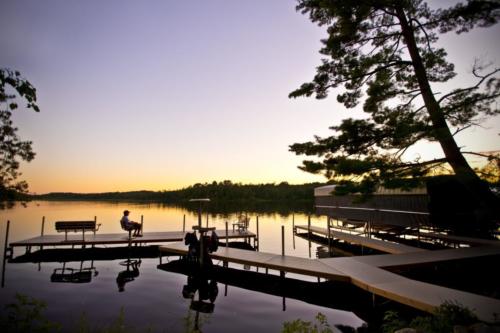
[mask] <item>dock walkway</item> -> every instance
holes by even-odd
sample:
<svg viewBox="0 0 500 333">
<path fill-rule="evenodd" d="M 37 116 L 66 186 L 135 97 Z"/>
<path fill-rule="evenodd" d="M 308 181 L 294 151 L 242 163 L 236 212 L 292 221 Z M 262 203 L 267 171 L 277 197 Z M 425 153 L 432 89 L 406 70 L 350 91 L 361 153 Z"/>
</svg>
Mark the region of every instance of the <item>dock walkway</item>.
<svg viewBox="0 0 500 333">
<path fill-rule="evenodd" d="M 433 232 L 421 232 L 419 237 L 424 238 L 439 239 L 445 241 L 456 243 L 468 244 L 474 246 L 500 246 L 500 241 L 496 240 L 492 240 L 477 238 L 453 235 L 442 234 Z"/>
<path fill-rule="evenodd" d="M 454 289 L 444 287 L 410 279 L 374 266 L 360 262 L 352 258 L 336 258 L 340 260 L 333 261 L 323 260 L 325 264 L 338 270 L 349 276 L 352 284 L 372 293 L 427 312 L 433 312 L 435 308 L 439 306 L 446 301 L 460 304 L 470 309 L 477 315 L 479 319 L 488 322 L 497 322 L 500 315 L 500 300 Z"/>
<path fill-rule="evenodd" d="M 220 247 L 217 251 L 210 254 L 211 259 L 219 260 L 241 264 L 294 273 L 305 275 L 316 276 L 328 279 L 349 282 L 349 277 L 336 269 L 325 264 L 318 259 L 312 259 L 290 256 L 285 256 L 269 253 L 244 250 L 226 247 Z M 188 251 L 188 247 L 182 243 L 171 244 L 160 246 L 160 251 L 182 255 L 186 255 Z"/>
<path fill-rule="evenodd" d="M 349 257 L 350 259 L 376 267 L 384 268 L 422 265 L 434 263 L 473 258 L 495 255 L 500 255 L 500 247 L 496 246 L 481 246 L 479 247 L 473 247 L 453 249 L 448 249 L 398 254 L 386 254 L 362 256 L 357 256 Z M 325 258 L 321 261 L 334 263 L 338 260 L 344 258 Z"/>
<path fill-rule="evenodd" d="M 330 237 L 343 240 L 350 243 L 360 245 L 387 253 L 396 254 L 418 252 L 428 251 L 427 250 L 406 245 L 397 243 L 394 243 L 377 239 L 370 238 L 348 233 L 330 229 Z M 303 230 L 307 232 L 309 231 L 313 233 L 319 234 L 323 236 L 328 237 L 328 229 L 314 226 L 310 226 L 310 228 L 306 225 L 298 225 L 300 226 L 295 226 L 295 230 Z"/>
<path fill-rule="evenodd" d="M 456 254 L 452 252 L 432 251 L 419 252 L 397 255 L 390 255 L 317 259 L 310 259 L 221 247 L 210 256 L 214 259 L 266 268 L 282 271 L 348 282 L 372 293 L 427 312 L 432 312 L 445 301 L 455 302 L 463 305 L 475 312 L 479 319 L 489 322 L 498 320 L 500 313 L 500 300 L 413 280 L 385 270 L 368 263 L 362 262 L 359 258 L 377 257 L 380 262 L 385 261 L 385 266 L 391 257 L 403 256 L 399 261 L 399 266 L 403 262 L 418 262 L 414 259 L 410 260 L 412 255 L 419 256 L 422 262 L 427 255 L 437 261 L 452 257 L 457 260 L 462 257 L 469 258 L 475 256 L 500 254 L 500 248 L 494 247 L 477 248 L 472 251 L 461 251 Z M 188 247 L 181 243 L 168 244 L 160 247 L 160 251 L 184 255 L 188 252 Z M 450 251 L 458 251 L 463 249 L 452 250 Z"/>
<path fill-rule="evenodd" d="M 92 245 L 129 244 L 128 233 L 95 234 L 86 232 L 84 240 L 81 233 L 68 234 L 67 241 L 63 234 L 57 235 L 45 235 L 23 240 L 11 242 L 10 247 L 24 247 L 39 246 Z M 151 243 L 174 242 L 183 241 L 186 232 L 178 231 L 171 231 L 169 232 L 144 232 L 143 237 L 132 237 L 130 241 L 132 244 L 141 243 Z M 236 231 L 228 230 L 228 239 L 240 239 L 255 238 L 257 234 L 247 231 Z M 226 239 L 226 230 L 216 230 L 219 239 Z"/>
</svg>

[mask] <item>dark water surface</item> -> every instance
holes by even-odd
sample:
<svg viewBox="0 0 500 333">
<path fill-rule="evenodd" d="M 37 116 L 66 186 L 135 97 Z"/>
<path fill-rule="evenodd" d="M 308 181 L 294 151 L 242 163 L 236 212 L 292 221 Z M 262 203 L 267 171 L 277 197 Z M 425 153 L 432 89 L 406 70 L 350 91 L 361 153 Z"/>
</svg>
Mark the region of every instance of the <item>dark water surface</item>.
<svg viewBox="0 0 500 333">
<path fill-rule="evenodd" d="M 60 262 L 24 263 L 6 263 L 5 285 L 0 291 L 0 306 L 14 302 L 16 292 L 47 302 L 45 314 L 49 320 L 61 323 L 66 330 L 74 326 L 84 313 L 89 324 L 94 327 L 102 327 L 113 322 L 123 309 L 126 323 L 141 331 L 151 327 L 154 332 L 186 332 L 193 328 L 196 312 L 190 309 L 191 300 L 183 297 L 182 291 L 187 282 L 187 275 L 158 269 L 159 258 L 142 258 L 135 272 L 126 274 L 133 279 L 126 283 L 121 293 L 116 278 L 122 276 L 127 267 L 123 258 L 114 260 Z M 42 216 L 46 217 L 44 234 L 54 234 L 54 220 L 88 220 L 97 216 L 98 223 L 102 223 L 100 233 L 122 232 L 118 222 L 124 209 L 132 210 L 131 219 L 138 221 L 143 214 L 145 232 L 158 231 L 181 230 L 185 213 L 187 227 L 197 222 L 195 213 L 182 208 L 151 204 L 106 203 L 86 202 L 30 202 L 26 208 L 18 206 L 12 209 L 0 211 L 0 243 L 3 249 L 7 219 L 11 221 L 9 237 L 9 242 L 34 237 L 40 235 Z M 358 326 L 363 322 L 353 313 L 332 308 L 314 305 L 303 301 L 277 296 L 218 283 L 214 312 L 210 314 L 200 314 L 199 323 L 203 332 L 280 332 L 284 322 L 300 318 L 311 322 L 318 312 L 324 313 L 332 326 L 338 324 Z M 286 233 L 285 246 L 287 254 L 308 258 L 310 251 L 308 241 L 298 238 L 292 239 L 292 218 L 296 225 L 308 223 L 306 214 L 285 214 L 271 211 L 259 212 L 260 250 L 266 252 L 281 253 L 281 226 L 285 226 Z M 52 274 L 63 266 L 67 269 L 92 268 L 83 283 L 51 282 Z M 232 221 L 237 217 L 233 214 L 210 213 L 209 225 L 222 229 L 225 221 Z M 256 232 L 255 214 L 249 211 L 251 218 L 250 231 Z M 326 223 L 324 219 L 313 217 L 312 225 L 321 225 Z M 16 248 L 14 257 L 24 254 L 24 249 Z M 291 275 L 310 282 L 316 279 Z M 232 268 L 243 269 L 242 265 L 233 264 Z M 316 252 L 316 246 L 312 244 L 312 257 Z M 167 260 L 175 260 L 179 257 L 171 257 Z"/>
</svg>

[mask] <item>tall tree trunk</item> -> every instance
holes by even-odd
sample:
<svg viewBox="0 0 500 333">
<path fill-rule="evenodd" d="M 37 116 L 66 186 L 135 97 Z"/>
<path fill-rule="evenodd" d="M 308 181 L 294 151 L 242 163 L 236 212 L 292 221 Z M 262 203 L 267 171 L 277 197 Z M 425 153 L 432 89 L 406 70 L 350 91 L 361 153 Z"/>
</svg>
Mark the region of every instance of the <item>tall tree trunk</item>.
<svg viewBox="0 0 500 333">
<path fill-rule="evenodd" d="M 398 6 L 396 9 L 397 16 L 400 22 L 404 39 L 408 49 L 413 65 L 425 106 L 430 116 L 432 123 L 434 135 L 439 142 L 446 158 L 455 173 L 457 178 L 465 187 L 470 192 L 477 198 L 480 206 L 480 210 L 476 212 L 479 220 L 498 218 L 500 214 L 500 201 L 480 179 L 468 163 L 461 152 L 449 128 L 439 103 L 436 101 L 428 80 L 426 70 L 421 57 L 415 40 L 413 28 L 409 23 L 403 8 Z"/>
</svg>

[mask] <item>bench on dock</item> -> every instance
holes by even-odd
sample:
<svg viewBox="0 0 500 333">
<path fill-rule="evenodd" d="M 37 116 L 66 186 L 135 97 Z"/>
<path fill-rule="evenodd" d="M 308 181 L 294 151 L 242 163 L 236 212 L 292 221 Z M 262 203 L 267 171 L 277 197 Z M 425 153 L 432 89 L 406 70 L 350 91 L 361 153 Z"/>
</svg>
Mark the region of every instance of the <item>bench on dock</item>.
<svg viewBox="0 0 500 333">
<path fill-rule="evenodd" d="M 101 224 L 97 224 L 95 220 L 92 221 L 59 221 L 55 222 L 55 228 L 57 232 L 65 232 L 65 241 L 67 241 L 67 236 L 68 232 L 82 232 L 83 241 L 85 238 L 85 231 L 91 231 L 95 234 L 98 230 Z"/>
</svg>

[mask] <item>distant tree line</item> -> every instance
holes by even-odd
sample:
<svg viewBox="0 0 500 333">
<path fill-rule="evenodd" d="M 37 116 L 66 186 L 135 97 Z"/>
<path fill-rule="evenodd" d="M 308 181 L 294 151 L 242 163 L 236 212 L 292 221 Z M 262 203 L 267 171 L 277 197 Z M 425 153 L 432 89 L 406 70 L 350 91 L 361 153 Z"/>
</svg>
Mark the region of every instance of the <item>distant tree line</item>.
<svg viewBox="0 0 500 333">
<path fill-rule="evenodd" d="M 285 182 L 277 184 L 273 183 L 263 184 L 250 184 L 234 183 L 227 180 L 222 182 L 200 183 L 178 190 L 168 191 L 141 191 L 119 192 L 91 193 L 79 193 L 57 192 L 39 195 L 31 195 L 31 199 L 52 200 L 95 200 L 118 201 L 146 201 L 183 204 L 194 198 L 209 198 L 215 202 L 226 202 L 251 201 L 255 202 L 274 201 L 308 201 L 312 202 L 314 199 L 314 188 L 323 185 L 320 183 L 311 183 L 296 185 L 292 185 Z"/>
</svg>

